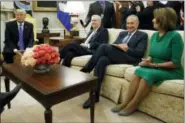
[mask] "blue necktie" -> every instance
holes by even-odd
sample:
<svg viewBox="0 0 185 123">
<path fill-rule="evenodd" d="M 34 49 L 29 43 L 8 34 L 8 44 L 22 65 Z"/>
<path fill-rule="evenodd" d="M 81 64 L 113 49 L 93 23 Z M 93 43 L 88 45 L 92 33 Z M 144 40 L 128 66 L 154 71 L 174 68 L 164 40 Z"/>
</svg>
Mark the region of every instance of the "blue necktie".
<svg viewBox="0 0 185 123">
<path fill-rule="evenodd" d="M 126 37 L 122 40 L 122 43 L 128 43 L 129 39 L 131 35 L 131 33 L 128 33 Z"/>
<path fill-rule="evenodd" d="M 101 6 L 103 10 L 104 13 L 105 5 L 105 1 L 99 1 Z"/>
<path fill-rule="evenodd" d="M 18 46 L 19 44 L 19 50 L 24 50 L 24 46 L 23 37 L 23 30 L 22 23 L 19 23 L 19 41 Z"/>
</svg>

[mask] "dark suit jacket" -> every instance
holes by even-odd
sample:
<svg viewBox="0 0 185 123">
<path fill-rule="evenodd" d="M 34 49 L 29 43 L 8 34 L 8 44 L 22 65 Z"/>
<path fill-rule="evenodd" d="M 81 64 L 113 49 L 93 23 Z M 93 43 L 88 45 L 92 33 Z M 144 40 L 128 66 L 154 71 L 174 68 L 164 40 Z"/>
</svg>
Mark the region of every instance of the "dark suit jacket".
<svg viewBox="0 0 185 123">
<path fill-rule="evenodd" d="M 153 16 L 153 12 L 155 8 L 154 6 L 149 6 L 145 8 L 144 9 L 144 10 L 140 12 L 136 12 L 138 13 L 136 14 L 138 17 L 140 22 L 139 27 L 139 29 L 145 29 L 154 30 L 153 26 L 153 22 L 152 21 L 154 17 Z"/>
<path fill-rule="evenodd" d="M 105 2 L 105 8 L 104 13 L 101 6 L 99 2 L 97 1 L 95 2 L 91 4 L 90 4 L 88 13 L 85 22 L 86 20 L 86 27 L 89 24 L 91 20 L 91 16 L 95 14 L 98 15 L 100 15 L 101 17 L 102 12 L 104 16 L 102 20 L 102 26 L 105 28 L 109 28 L 116 27 L 116 24 L 115 11 L 113 4 L 113 3 L 106 1 Z"/>
<path fill-rule="evenodd" d="M 143 57 L 147 47 L 147 43 L 148 35 L 145 33 L 140 31 L 136 31 L 132 36 L 129 41 L 128 44 L 129 49 L 128 50 L 126 53 L 131 56 L 137 59 L 137 58 L 139 59 Z M 128 32 L 127 31 L 124 31 L 120 32 L 120 33 L 118 37 L 114 43 L 117 44 L 121 44 L 124 37 L 127 36 Z"/>
<path fill-rule="evenodd" d="M 144 8 L 144 5 L 142 1 L 137 1 L 135 2 L 131 2 L 135 5 L 130 6 L 132 7 L 130 8 L 122 6 L 119 11 L 120 11 L 121 17 L 121 27 L 122 29 L 126 29 L 126 20 L 129 15 L 136 14 L 137 13 L 136 8 L 136 6 L 140 6 L 142 12 Z"/>
<path fill-rule="evenodd" d="M 89 42 L 90 46 L 90 50 L 94 52 L 100 45 L 104 43 L 108 43 L 108 33 L 107 29 L 100 27 L 95 34 L 91 39 Z M 87 36 L 86 39 L 87 39 L 92 32 L 92 29 Z"/>
<path fill-rule="evenodd" d="M 179 1 L 169 1 L 165 4 L 164 4 L 160 2 L 159 2 L 157 6 L 160 8 L 163 7 L 170 7 L 174 9 L 177 15 L 177 26 L 181 25 L 180 24 L 180 10 L 182 6 L 182 3 Z M 184 6 L 184 5 L 183 4 L 183 6 Z"/>
<path fill-rule="evenodd" d="M 17 21 L 11 21 L 6 23 L 5 38 L 4 44 L 5 43 L 4 51 L 2 52 L 7 53 L 12 53 L 13 51 L 13 49 L 19 49 L 18 45 L 19 37 L 19 33 L 18 28 Z M 30 23 L 25 21 L 24 23 L 23 36 L 24 46 L 25 48 L 30 47 L 34 46 L 33 45 L 34 38 L 33 33 L 33 25 Z"/>
</svg>

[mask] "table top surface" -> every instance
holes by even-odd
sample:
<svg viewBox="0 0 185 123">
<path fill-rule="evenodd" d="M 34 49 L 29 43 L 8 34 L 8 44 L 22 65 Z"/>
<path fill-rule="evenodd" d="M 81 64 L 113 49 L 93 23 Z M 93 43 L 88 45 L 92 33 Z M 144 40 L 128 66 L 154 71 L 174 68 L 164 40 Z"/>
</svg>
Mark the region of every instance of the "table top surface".
<svg viewBox="0 0 185 123">
<path fill-rule="evenodd" d="M 53 65 L 51 66 L 51 70 L 48 72 L 43 74 L 39 73 L 35 73 L 33 70 L 33 68 L 29 67 L 22 66 L 20 63 L 20 61 L 16 60 L 14 63 L 10 64 L 4 64 L 2 65 L 3 71 L 7 75 L 11 78 L 11 77 L 14 78 L 24 84 L 28 85 L 41 93 L 41 94 L 46 95 L 58 92 L 59 91 L 65 90 L 74 86 L 79 86 L 87 84 L 90 85 L 90 84 L 95 85 L 96 77 L 89 74 L 84 73 L 74 69 L 59 65 L 60 64 Z"/>
</svg>

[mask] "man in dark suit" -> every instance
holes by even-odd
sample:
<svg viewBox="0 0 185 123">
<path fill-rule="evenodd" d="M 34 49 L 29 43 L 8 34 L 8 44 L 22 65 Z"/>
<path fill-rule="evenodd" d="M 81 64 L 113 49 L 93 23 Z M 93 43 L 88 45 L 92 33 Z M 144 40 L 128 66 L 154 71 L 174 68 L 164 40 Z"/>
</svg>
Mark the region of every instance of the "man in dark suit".
<svg viewBox="0 0 185 123">
<path fill-rule="evenodd" d="M 118 37 L 115 42 L 111 45 L 112 44 L 104 44 L 99 47 L 88 62 L 81 70 L 83 72 L 90 72 L 95 68 L 94 74 L 98 77 L 98 78 L 95 90 L 96 94 L 95 102 L 99 102 L 100 88 L 101 90 L 101 84 L 105 74 L 106 66 L 110 64 L 136 64 L 140 62 L 142 57 L 143 57 L 147 46 L 147 34 L 143 32 L 137 30 L 139 23 L 138 17 L 135 15 L 129 15 L 127 19 L 127 31 L 120 32 L 119 36 Z M 89 108 L 90 106 L 90 101 L 89 99 L 83 104 L 83 108 Z"/>
<path fill-rule="evenodd" d="M 90 3 L 88 14 L 87 14 L 84 26 L 86 27 L 90 22 L 91 20 L 91 16 L 96 14 L 97 15 L 101 16 L 102 20 L 102 26 L 105 28 L 109 28 L 116 27 L 116 22 L 115 11 L 113 3 L 107 1 L 99 0 L 101 1 L 97 1 L 91 4 Z"/>
<path fill-rule="evenodd" d="M 4 93 L 0 93 L 0 114 L 3 112 L 4 108 L 4 106 L 10 102 L 17 94 L 21 88 L 22 85 L 20 83 L 19 85 L 15 87 L 12 91 Z"/>
<path fill-rule="evenodd" d="M 107 29 L 101 27 L 101 17 L 98 15 L 93 15 L 91 20 L 92 24 L 92 28 L 93 28 L 90 32 L 85 40 L 85 42 L 80 44 L 76 43 L 71 43 L 64 47 L 60 52 L 60 58 L 63 59 L 62 64 L 62 65 L 70 67 L 71 65 L 71 61 L 74 57 L 79 56 L 93 54 L 95 51 L 101 44 L 109 42 L 108 41 L 108 33 Z"/>
<path fill-rule="evenodd" d="M 159 8 L 164 7 L 169 7 L 174 9 L 177 15 L 177 30 L 179 28 L 180 24 L 180 12 L 182 4 L 182 2 L 180 1 L 163 1 L 167 3 L 164 3 L 159 1 L 158 3 L 158 7 L 161 7 Z M 184 7 L 184 4 L 183 5 Z"/>
<path fill-rule="evenodd" d="M 143 29 L 154 30 L 153 26 L 153 22 L 152 21 L 154 17 L 153 14 L 153 12 L 156 7 L 157 2 L 155 1 L 147 1 L 147 6 L 142 12 L 140 6 L 137 6 L 136 9 L 137 13 L 136 14 L 138 17 L 140 22 L 139 29 Z"/>
<path fill-rule="evenodd" d="M 12 58 L 14 54 L 13 50 L 15 49 L 22 50 L 26 49 L 28 47 L 32 47 L 33 45 L 34 38 L 33 33 L 33 25 L 30 23 L 25 21 L 25 19 L 26 11 L 23 9 L 17 9 L 15 13 L 16 20 L 15 21 L 11 21 L 6 23 L 5 38 L 5 42 L 4 40 L 5 46 L 3 52 L 4 57 L 5 61 L 6 62 L 10 63 L 14 61 L 13 60 Z"/>
<path fill-rule="evenodd" d="M 126 20 L 129 15 L 136 14 L 137 13 L 136 8 L 138 5 L 140 8 L 141 13 L 144 9 L 144 5 L 142 1 L 129 1 L 129 6 L 127 7 L 122 6 L 120 2 L 116 0 L 115 2 L 119 7 L 119 11 L 121 15 L 121 27 L 122 29 L 126 29 Z"/>
</svg>

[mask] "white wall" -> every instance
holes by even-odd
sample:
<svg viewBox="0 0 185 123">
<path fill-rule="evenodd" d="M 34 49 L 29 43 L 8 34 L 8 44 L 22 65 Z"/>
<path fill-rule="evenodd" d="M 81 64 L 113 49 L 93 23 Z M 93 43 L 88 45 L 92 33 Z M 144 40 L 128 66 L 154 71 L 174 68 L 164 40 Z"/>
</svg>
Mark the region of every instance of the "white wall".
<svg viewBox="0 0 185 123">
<path fill-rule="evenodd" d="M 8 9 L 13 9 L 14 8 L 13 3 L 12 1 L 4 2 L 5 1 L 1 2 L 1 6 L 6 7 Z"/>
</svg>

